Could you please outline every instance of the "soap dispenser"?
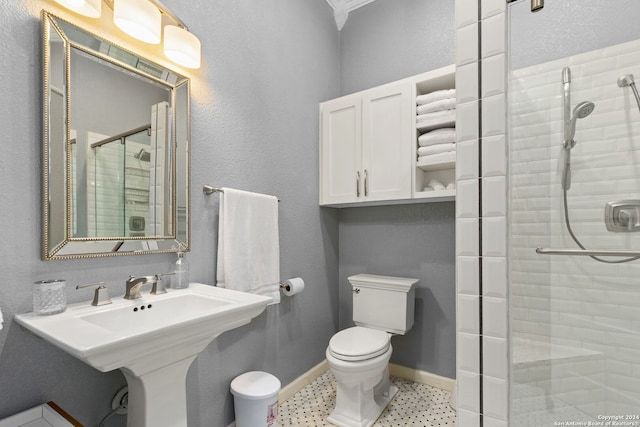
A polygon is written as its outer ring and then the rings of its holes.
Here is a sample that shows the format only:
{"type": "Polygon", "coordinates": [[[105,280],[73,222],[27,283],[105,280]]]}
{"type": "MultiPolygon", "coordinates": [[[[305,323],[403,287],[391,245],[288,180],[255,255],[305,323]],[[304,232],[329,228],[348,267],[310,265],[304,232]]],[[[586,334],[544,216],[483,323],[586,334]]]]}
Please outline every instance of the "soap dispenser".
{"type": "Polygon", "coordinates": [[[171,282],[171,287],[178,289],[187,288],[189,284],[189,268],[183,252],[178,252],[178,258],[175,264],[173,275],[171,282]]]}

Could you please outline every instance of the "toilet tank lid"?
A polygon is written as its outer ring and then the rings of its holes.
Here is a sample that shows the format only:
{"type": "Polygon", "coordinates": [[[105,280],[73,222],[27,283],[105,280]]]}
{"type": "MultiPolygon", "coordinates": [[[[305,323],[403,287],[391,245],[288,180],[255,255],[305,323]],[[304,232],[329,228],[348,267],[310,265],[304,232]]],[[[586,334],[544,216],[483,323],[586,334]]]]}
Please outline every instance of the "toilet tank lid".
{"type": "Polygon", "coordinates": [[[360,274],[347,277],[352,286],[356,286],[400,291],[409,292],[417,286],[419,279],[388,276],[365,274],[360,274]]]}

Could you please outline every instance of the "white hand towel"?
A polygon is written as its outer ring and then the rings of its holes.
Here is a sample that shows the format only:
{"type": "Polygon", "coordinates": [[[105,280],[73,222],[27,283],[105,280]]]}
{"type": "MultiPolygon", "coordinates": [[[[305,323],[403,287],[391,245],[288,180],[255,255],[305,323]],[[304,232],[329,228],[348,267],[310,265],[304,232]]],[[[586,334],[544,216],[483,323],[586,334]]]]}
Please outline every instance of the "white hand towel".
{"type": "Polygon", "coordinates": [[[418,156],[425,156],[442,153],[454,151],[457,149],[454,143],[449,143],[447,144],[442,144],[434,145],[423,147],[419,147],[417,151],[418,156]]]}
{"type": "Polygon", "coordinates": [[[426,94],[417,96],[416,101],[416,105],[421,105],[426,104],[444,99],[451,98],[455,98],[456,94],[456,89],[445,89],[436,91],[426,94]]]}
{"type": "Polygon", "coordinates": [[[280,302],[279,280],[280,282],[279,259],[278,202],[276,197],[227,188],[223,188],[220,204],[217,270],[217,286],[247,292],[270,296],[274,299],[273,303],[280,302]]]}
{"type": "Polygon", "coordinates": [[[421,147],[439,144],[450,143],[455,143],[456,135],[455,128],[443,128],[439,129],[436,129],[429,132],[423,134],[418,137],[418,142],[421,147]]]}
{"type": "Polygon", "coordinates": [[[417,106],[416,111],[418,115],[424,114],[437,111],[456,109],[456,98],[449,98],[445,99],[417,106]]]}

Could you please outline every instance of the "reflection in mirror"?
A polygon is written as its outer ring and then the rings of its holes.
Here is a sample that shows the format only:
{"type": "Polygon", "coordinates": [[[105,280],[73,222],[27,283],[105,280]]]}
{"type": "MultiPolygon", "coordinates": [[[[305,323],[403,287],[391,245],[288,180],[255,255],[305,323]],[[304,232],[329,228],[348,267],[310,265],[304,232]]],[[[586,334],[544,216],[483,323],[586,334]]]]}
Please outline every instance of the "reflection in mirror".
{"type": "Polygon", "coordinates": [[[189,85],[188,79],[114,45],[43,11],[45,96],[44,113],[44,255],[45,259],[70,258],[180,251],[188,250],[189,224],[189,85]]]}

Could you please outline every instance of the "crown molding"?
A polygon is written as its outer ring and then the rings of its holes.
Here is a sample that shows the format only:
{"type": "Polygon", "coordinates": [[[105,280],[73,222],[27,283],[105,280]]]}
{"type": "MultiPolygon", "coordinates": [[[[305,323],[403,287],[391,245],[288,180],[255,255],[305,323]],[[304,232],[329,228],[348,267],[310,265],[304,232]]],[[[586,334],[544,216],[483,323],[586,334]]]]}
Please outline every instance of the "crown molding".
{"type": "Polygon", "coordinates": [[[332,7],[334,11],[334,15],[336,23],[338,30],[342,29],[348,18],[349,13],[354,10],[365,5],[374,1],[375,0],[326,0],[328,4],[332,7]]]}

